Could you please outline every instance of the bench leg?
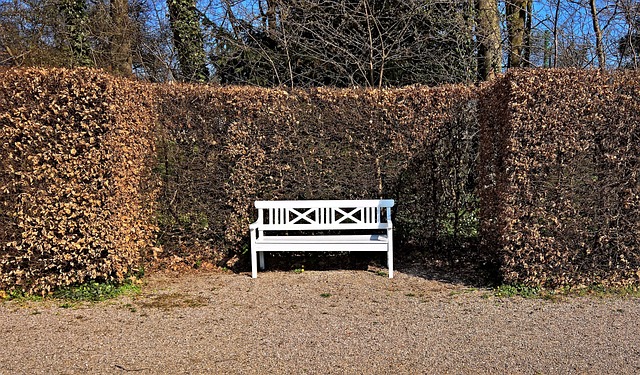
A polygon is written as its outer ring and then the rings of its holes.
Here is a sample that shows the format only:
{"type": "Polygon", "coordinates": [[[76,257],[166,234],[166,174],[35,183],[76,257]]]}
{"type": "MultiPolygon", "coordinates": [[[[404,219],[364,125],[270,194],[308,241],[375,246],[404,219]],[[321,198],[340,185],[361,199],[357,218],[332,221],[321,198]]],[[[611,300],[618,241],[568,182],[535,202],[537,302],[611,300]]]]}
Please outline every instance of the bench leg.
{"type": "Polygon", "coordinates": [[[259,261],[259,266],[261,270],[264,270],[265,268],[264,251],[260,251],[259,253],[258,251],[259,261]]]}
{"type": "Polygon", "coordinates": [[[388,231],[388,238],[389,242],[388,247],[388,272],[389,278],[393,278],[393,272],[394,274],[393,265],[393,236],[391,231],[388,231]]]}
{"type": "Polygon", "coordinates": [[[252,274],[252,278],[257,278],[257,260],[256,251],[253,249],[251,249],[251,260],[252,274]]]}

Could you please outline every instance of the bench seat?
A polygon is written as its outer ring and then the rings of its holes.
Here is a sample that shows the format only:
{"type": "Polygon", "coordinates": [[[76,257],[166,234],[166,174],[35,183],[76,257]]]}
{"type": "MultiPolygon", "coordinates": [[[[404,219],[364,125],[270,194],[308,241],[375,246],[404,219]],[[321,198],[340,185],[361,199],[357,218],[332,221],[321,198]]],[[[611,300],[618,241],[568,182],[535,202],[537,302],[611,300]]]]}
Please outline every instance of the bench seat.
{"type": "Polygon", "coordinates": [[[259,244],[261,251],[337,251],[341,252],[354,251],[388,251],[388,237],[385,235],[372,234],[374,235],[316,235],[294,236],[264,236],[256,239],[256,244],[259,244]]]}

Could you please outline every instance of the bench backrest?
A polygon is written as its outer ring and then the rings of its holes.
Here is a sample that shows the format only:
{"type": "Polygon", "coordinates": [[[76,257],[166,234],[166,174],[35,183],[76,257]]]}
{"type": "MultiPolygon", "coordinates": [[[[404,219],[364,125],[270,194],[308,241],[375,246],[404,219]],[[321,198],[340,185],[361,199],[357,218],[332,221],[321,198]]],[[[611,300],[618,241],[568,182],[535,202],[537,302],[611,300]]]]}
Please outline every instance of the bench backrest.
{"type": "Polygon", "coordinates": [[[258,210],[258,222],[262,224],[260,229],[265,230],[330,230],[353,229],[388,229],[391,223],[391,208],[394,204],[394,200],[390,199],[380,200],[318,200],[284,201],[256,201],[255,206],[258,210]]]}

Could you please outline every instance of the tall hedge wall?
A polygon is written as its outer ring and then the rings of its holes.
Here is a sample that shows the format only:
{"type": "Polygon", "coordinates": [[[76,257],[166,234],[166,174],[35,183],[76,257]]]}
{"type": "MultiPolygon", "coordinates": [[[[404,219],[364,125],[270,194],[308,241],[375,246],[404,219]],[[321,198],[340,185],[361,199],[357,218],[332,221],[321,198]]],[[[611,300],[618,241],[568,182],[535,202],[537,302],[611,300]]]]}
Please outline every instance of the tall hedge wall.
{"type": "Polygon", "coordinates": [[[111,77],[96,70],[0,70],[0,288],[40,292],[89,279],[120,280],[135,267],[144,251],[158,242],[168,255],[211,257],[221,262],[240,257],[247,249],[248,224],[255,218],[254,201],[260,199],[347,199],[384,197],[396,199],[395,217],[399,255],[416,248],[429,251],[449,251],[469,238],[477,238],[478,206],[484,250],[499,257],[504,281],[536,285],[625,284],[640,280],[640,161],[640,76],[636,73],[606,74],[573,70],[514,71],[479,89],[461,86],[418,87],[384,90],[346,89],[293,90],[185,85],[152,85],[111,77]]]}
{"type": "Polygon", "coordinates": [[[502,262],[502,274],[506,282],[553,286],[564,285],[617,284],[638,283],[640,275],[640,73],[629,72],[605,74],[594,71],[572,70],[540,70],[536,71],[512,71],[485,89],[480,105],[481,146],[480,155],[482,235],[486,246],[500,255],[502,262]]]}
{"type": "Polygon", "coordinates": [[[413,246],[432,248],[443,238],[475,236],[477,201],[473,198],[474,177],[473,166],[477,149],[477,129],[475,89],[461,86],[435,88],[415,87],[392,90],[279,90],[243,87],[218,87],[187,85],[151,85],[115,78],[93,70],[3,70],[0,77],[0,148],[0,289],[18,288],[35,293],[91,279],[119,280],[136,265],[142,253],[157,239],[167,254],[207,256],[222,261],[242,255],[247,245],[247,226],[255,217],[253,202],[258,199],[310,199],[395,198],[398,238],[407,250],[413,246]]]}
{"type": "Polygon", "coordinates": [[[475,90],[469,87],[449,86],[439,88],[413,87],[389,90],[344,89],[285,90],[244,87],[218,88],[182,85],[161,87],[159,96],[162,100],[160,118],[165,132],[159,147],[159,171],[164,182],[160,202],[161,241],[169,253],[186,255],[196,247],[221,258],[239,255],[247,244],[248,224],[257,216],[252,202],[263,199],[357,199],[385,197],[397,199],[396,219],[400,237],[406,245],[432,246],[435,239],[450,231],[452,236],[471,232],[477,203],[472,197],[474,178],[472,172],[477,150],[477,127],[475,90]]]}
{"type": "Polygon", "coordinates": [[[31,293],[48,291],[56,287],[82,282],[88,279],[120,280],[137,265],[141,249],[149,245],[153,237],[154,224],[151,220],[154,200],[153,184],[149,184],[149,160],[154,154],[152,131],[154,113],[148,86],[110,76],[94,70],[26,69],[27,70],[0,70],[0,289],[20,289],[31,293]]]}

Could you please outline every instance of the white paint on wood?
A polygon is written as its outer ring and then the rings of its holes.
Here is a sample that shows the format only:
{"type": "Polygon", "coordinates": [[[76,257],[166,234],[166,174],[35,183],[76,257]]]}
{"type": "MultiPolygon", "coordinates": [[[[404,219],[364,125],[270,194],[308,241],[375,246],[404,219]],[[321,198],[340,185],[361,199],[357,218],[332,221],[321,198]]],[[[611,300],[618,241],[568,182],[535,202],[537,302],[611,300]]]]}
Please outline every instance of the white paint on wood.
{"type": "Polygon", "coordinates": [[[252,277],[257,278],[258,254],[260,267],[264,269],[264,251],[386,251],[388,259],[389,277],[393,278],[393,250],[391,210],[395,202],[389,198],[382,200],[346,200],[274,201],[256,201],[255,206],[258,210],[258,220],[250,226],[252,277]],[[312,234],[301,236],[289,236],[273,234],[265,235],[264,232],[293,231],[298,230],[308,231],[337,230],[386,230],[386,235],[374,234],[346,235],[324,235],[312,234]],[[268,222],[265,222],[264,210],[268,214],[268,222]]]}

